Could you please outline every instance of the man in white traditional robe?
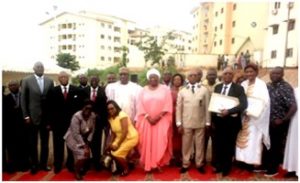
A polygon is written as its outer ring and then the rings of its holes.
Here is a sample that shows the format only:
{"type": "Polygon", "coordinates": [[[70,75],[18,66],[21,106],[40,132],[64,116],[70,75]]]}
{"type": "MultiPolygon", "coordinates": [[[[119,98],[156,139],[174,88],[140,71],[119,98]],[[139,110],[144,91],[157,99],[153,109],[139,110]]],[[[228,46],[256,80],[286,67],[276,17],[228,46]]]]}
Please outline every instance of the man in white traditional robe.
{"type": "Polygon", "coordinates": [[[136,102],[138,94],[141,90],[143,88],[139,85],[130,81],[129,80],[129,72],[128,68],[124,67],[123,67],[119,69],[119,78],[120,80],[114,83],[111,83],[107,85],[105,90],[108,100],[112,100],[116,101],[123,111],[128,114],[132,121],[136,121],[134,120],[136,113],[136,102]]]}
{"type": "MultiPolygon", "coordinates": [[[[285,149],[283,165],[283,169],[287,170],[288,172],[285,176],[285,177],[289,177],[298,176],[298,112],[296,112],[293,117],[290,123],[285,149]]],[[[299,104],[299,88],[297,87],[294,92],[297,104],[298,106],[299,104]]]]}

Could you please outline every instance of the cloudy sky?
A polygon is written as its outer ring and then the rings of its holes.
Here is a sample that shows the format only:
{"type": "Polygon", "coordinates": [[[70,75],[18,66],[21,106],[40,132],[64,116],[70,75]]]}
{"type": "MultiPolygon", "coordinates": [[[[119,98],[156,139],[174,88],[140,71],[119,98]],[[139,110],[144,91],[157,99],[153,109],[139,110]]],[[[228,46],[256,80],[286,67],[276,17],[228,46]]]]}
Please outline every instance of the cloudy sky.
{"type": "Polygon", "coordinates": [[[0,43],[0,47],[1,51],[0,56],[0,62],[7,61],[11,62],[16,61],[34,61],[43,59],[45,57],[39,53],[42,47],[41,36],[42,30],[38,24],[47,19],[52,17],[56,14],[65,11],[69,11],[76,12],[82,10],[88,10],[121,17],[134,21],[142,27],[149,27],[159,25],[186,31],[192,31],[192,19],[191,10],[199,4],[200,0],[23,0],[2,0],[0,4],[0,20],[1,24],[0,43]],[[58,8],[54,10],[53,6],[58,8]]]}

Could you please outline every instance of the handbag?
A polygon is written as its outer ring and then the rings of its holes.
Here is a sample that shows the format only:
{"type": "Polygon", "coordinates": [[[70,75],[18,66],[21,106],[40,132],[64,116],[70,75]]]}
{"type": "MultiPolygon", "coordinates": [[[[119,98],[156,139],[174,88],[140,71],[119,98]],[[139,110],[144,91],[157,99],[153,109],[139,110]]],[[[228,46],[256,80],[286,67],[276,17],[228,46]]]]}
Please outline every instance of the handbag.
{"type": "Polygon", "coordinates": [[[101,164],[107,169],[111,171],[111,173],[115,173],[117,170],[117,165],[115,160],[113,159],[111,154],[109,153],[105,153],[101,158],[101,164]]]}

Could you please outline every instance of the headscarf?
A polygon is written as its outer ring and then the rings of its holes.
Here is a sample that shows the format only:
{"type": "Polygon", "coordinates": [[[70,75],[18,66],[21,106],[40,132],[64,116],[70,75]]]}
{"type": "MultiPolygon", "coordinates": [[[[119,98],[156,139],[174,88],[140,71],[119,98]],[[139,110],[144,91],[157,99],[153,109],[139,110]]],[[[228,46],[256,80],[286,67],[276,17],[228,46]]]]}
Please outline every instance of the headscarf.
{"type": "Polygon", "coordinates": [[[154,74],[158,76],[160,78],[161,77],[160,73],[157,69],[153,68],[149,70],[146,75],[147,76],[147,80],[151,79],[150,78],[150,75],[154,74]]]}

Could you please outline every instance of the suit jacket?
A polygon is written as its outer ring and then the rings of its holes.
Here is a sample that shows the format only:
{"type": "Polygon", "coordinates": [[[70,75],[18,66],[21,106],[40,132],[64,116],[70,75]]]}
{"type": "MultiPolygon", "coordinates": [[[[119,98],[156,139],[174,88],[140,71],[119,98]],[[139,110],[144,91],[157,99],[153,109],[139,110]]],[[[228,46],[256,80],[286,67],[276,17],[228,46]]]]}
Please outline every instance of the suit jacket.
{"type": "MultiPolygon", "coordinates": [[[[107,99],[104,89],[102,87],[98,86],[97,94],[96,101],[95,99],[93,110],[97,116],[97,118],[101,120],[101,125],[99,126],[104,127],[108,125],[108,123],[107,118],[108,114],[106,105],[107,99]]],[[[85,98],[88,99],[90,99],[91,93],[91,87],[87,87],[83,89],[85,94],[85,98]]],[[[96,128],[98,125],[99,124],[96,124],[96,128]]]]}
{"type": "Polygon", "coordinates": [[[3,101],[3,128],[7,130],[8,129],[6,128],[18,130],[16,129],[14,128],[21,128],[19,127],[23,125],[23,117],[21,108],[20,104],[21,100],[21,94],[20,92],[18,93],[19,97],[19,105],[17,105],[13,96],[12,93],[10,93],[4,96],[3,101]]]}
{"type": "MultiPolygon", "coordinates": [[[[247,102],[247,98],[244,91],[243,87],[234,83],[233,82],[228,92],[228,96],[230,96],[238,98],[239,102],[239,105],[233,108],[228,110],[229,114],[238,114],[239,119],[241,115],[247,107],[248,103],[247,102]]],[[[214,91],[216,93],[221,93],[223,87],[223,83],[216,85],[214,91]]],[[[216,116],[216,113],[212,113],[212,115],[216,116]]]]}
{"type": "Polygon", "coordinates": [[[45,117],[47,112],[47,108],[46,97],[48,93],[49,90],[54,87],[53,81],[44,75],[44,89],[42,94],[40,90],[38,83],[34,75],[32,75],[23,79],[22,82],[21,92],[22,92],[21,100],[21,104],[23,115],[24,118],[28,116],[31,118],[33,124],[38,125],[40,124],[45,117]]]}
{"type": "Polygon", "coordinates": [[[187,86],[180,90],[177,97],[176,112],[176,122],[180,121],[182,124],[184,128],[200,128],[205,127],[206,122],[210,122],[210,116],[208,111],[209,99],[209,92],[207,88],[203,86],[197,85],[201,87],[197,89],[195,93],[192,93],[191,89],[187,86]]]}
{"type": "Polygon", "coordinates": [[[75,86],[71,85],[69,85],[67,97],[65,100],[63,93],[63,92],[61,88],[61,84],[51,89],[48,94],[47,99],[49,101],[50,107],[49,111],[50,117],[49,115],[50,123],[52,129],[57,130],[62,129],[65,133],[68,128],[70,124],[73,114],[80,110],[81,108],[82,98],[81,98],[79,89],[75,86]]]}

